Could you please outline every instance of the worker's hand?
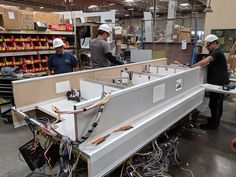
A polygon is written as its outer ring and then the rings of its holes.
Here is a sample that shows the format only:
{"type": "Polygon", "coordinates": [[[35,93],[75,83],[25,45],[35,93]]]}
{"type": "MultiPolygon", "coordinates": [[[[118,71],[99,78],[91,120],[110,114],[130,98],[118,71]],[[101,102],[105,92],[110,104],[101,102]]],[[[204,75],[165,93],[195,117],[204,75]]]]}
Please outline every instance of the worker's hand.
{"type": "Polygon", "coordinates": [[[189,66],[186,66],[186,65],[179,62],[175,60],[174,63],[175,64],[176,64],[180,67],[185,67],[185,68],[189,66]]]}
{"type": "Polygon", "coordinates": [[[236,151],[236,138],[234,138],[231,143],[231,148],[235,153],[236,151]]]}

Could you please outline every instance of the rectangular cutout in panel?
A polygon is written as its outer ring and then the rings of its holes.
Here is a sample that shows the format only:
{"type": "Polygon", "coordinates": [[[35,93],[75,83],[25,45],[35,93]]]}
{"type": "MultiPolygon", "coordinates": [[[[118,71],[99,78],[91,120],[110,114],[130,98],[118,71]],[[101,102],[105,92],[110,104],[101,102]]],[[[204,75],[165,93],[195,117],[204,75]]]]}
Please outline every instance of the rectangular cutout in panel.
{"type": "Polygon", "coordinates": [[[162,85],[155,86],[153,89],[153,103],[155,103],[159,101],[164,99],[165,97],[165,84],[160,84],[162,85]]]}
{"type": "Polygon", "coordinates": [[[177,79],[176,82],[176,91],[178,91],[182,89],[183,87],[183,79],[177,79]]]}
{"type": "Polygon", "coordinates": [[[87,99],[92,99],[97,97],[101,97],[101,96],[103,92],[103,86],[101,84],[97,83],[90,82],[85,80],[80,80],[80,87],[81,97],[84,99],[89,100],[87,99]]]}
{"type": "Polygon", "coordinates": [[[66,92],[70,90],[71,89],[70,82],[71,81],[66,80],[68,81],[57,82],[56,85],[56,92],[57,94],[60,93],[66,92]]]}

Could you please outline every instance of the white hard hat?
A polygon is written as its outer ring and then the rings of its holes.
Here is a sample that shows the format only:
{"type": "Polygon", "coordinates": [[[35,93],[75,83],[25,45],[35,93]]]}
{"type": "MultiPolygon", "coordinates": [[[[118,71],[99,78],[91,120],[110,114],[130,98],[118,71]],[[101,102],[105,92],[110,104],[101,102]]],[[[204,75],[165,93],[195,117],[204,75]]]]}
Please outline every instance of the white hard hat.
{"type": "Polygon", "coordinates": [[[98,30],[104,31],[108,33],[112,33],[111,32],[109,25],[105,24],[103,24],[99,26],[98,30]]]}
{"type": "Polygon", "coordinates": [[[55,38],[53,41],[53,47],[56,48],[60,47],[65,45],[63,41],[61,41],[63,40],[59,38],[55,38]]]}
{"type": "Polygon", "coordinates": [[[219,39],[216,35],[212,34],[208,35],[207,35],[205,39],[205,42],[210,43],[215,41],[219,39]]]}

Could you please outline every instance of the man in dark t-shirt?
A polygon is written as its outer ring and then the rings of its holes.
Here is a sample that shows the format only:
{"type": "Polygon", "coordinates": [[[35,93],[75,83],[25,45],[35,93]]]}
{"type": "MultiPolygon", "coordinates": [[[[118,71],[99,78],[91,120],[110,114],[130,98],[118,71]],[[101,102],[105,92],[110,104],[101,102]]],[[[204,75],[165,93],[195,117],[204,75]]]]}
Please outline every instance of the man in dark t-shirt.
{"type": "Polygon", "coordinates": [[[120,65],[125,64],[122,61],[118,60],[112,55],[110,46],[107,40],[110,35],[110,28],[107,24],[103,24],[99,26],[98,31],[98,37],[90,41],[90,45],[89,43],[91,54],[91,61],[93,68],[96,68],[109,67],[111,62],[112,63],[118,65],[120,65]]]}
{"type": "MultiPolygon", "coordinates": [[[[209,52],[209,56],[206,58],[193,65],[192,66],[192,67],[201,66],[208,66],[207,77],[207,82],[210,84],[218,85],[222,86],[228,84],[229,84],[229,78],[227,70],[227,64],[225,56],[223,52],[219,49],[218,44],[218,38],[216,35],[210,34],[205,38],[206,44],[206,48],[207,48],[209,52]]],[[[211,110],[211,117],[208,122],[207,124],[201,124],[200,127],[201,129],[210,130],[215,130],[217,129],[220,122],[220,118],[222,117],[223,111],[223,103],[224,95],[219,93],[211,92],[210,91],[210,96],[209,107],[211,110]]]]}
{"type": "Polygon", "coordinates": [[[54,74],[58,74],[72,72],[77,70],[78,63],[75,57],[71,54],[64,51],[64,42],[59,38],[55,38],[53,41],[53,46],[55,49],[56,53],[50,56],[48,60],[48,75],[54,74]]]}

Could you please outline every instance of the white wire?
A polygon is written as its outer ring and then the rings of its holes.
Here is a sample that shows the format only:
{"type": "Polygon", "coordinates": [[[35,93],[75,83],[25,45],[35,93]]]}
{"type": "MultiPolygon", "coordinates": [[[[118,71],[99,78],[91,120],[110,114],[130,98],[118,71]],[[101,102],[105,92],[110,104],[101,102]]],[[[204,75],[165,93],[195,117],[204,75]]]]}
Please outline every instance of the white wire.
{"type": "Polygon", "coordinates": [[[191,170],[181,167],[181,169],[190,173],[192,177],[194,177],[193,172],[191,170]]]}

